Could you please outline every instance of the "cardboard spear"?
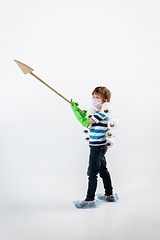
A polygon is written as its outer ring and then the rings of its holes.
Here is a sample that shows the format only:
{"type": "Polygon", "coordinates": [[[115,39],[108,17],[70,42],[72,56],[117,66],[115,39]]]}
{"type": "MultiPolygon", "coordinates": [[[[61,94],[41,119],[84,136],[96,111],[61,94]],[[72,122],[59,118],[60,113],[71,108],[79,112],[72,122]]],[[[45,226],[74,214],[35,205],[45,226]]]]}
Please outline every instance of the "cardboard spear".
{"type": "MultiPolygon", "coordinates": [[[[73,103],[71,102],[55,90],[41,79],[38,77],[33,73],[31,72],[35,70],[26,65],[20,62],[21,61],[14,60],[17,64],[24,74],[28,74],[29,73],[36,78],[45,85],[61,97],[66,101],[73,106],[73,103]]],[[[77,108],[83,113],[84,113],[81,109],[77,108]]]]}

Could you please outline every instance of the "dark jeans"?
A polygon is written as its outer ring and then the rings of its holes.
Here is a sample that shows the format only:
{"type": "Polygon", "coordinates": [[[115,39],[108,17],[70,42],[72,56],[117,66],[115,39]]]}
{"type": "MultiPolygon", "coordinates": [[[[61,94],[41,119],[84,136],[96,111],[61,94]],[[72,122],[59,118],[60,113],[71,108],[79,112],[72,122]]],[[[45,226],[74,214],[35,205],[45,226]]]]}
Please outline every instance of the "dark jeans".
{"type": "Polygon", "coordinates": [[[112,194],[112,190],[113,190],[112,186],[111,179],[109,172],[107,169],[106,164],[105,154],[107,151],[107,146],[105,145],[101,145],[103,146],[90,146],[90,147],[89,165],[87,175],[89,176],[88,179],[88,188],[86,200],[91,201],[95,200],[94,199],[97,186],[97,176],[99,172],[101,178],[102,178],[105,191],[105,195],[109,196],[110,195],[112,194]]]}

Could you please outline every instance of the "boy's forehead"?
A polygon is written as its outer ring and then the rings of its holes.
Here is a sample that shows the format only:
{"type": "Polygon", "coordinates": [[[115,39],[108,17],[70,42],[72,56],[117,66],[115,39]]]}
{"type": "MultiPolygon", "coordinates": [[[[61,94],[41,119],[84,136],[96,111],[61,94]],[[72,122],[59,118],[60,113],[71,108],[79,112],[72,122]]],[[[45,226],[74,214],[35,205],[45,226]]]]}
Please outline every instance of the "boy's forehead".
{"type": "Polygon", "coordinates": [[[93,97],[97,97],[101,98],[102,97],[101,94],[95,93],[94,92],[93,97]]]}

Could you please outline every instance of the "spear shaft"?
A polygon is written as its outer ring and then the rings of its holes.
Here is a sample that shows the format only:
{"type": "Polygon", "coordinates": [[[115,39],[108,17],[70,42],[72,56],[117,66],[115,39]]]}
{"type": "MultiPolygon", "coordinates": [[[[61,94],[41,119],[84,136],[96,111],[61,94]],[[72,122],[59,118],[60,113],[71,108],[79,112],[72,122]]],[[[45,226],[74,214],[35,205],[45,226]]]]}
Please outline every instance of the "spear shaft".
{"type": "Polygon", "coordinates": [[[69,103],[73,106],[73,103],[71,102],[59,93],[46,83],[41,79],[34,74],[35,73],[30,72],[31,76],[32,75],[45,85],[57,94],[69,103]]]}
{"type": "MultiPolygon", "coordinates": [[[[41,79],[33,73],[31,72],[35,69],[33,69],[26,65],[16,60],[14,60],[23,72],[25,74],[29,73],[36,78],[45,85],[53,91],[62,98],[66,101],[73,106],[73,103],[71,102],[55,90],[41,79]]],[[[80,112],[84,113],[81,109],[77,108],[81,111],[80,112]]]]}

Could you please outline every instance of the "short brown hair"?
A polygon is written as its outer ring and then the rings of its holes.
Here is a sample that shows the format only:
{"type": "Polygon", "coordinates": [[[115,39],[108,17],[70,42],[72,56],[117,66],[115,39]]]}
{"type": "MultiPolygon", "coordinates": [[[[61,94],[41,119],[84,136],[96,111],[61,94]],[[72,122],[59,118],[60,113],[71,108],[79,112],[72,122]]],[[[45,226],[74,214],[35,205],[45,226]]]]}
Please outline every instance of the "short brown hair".
{"type": "Polygon", "coordinates": [[[105,87],[99,86],[101,87],[96,87],[92,93],[92,95],[97,94],[101,96],[103,100],[106,99],[108,100],[106,101],[110,102],[111,97],[111,93],[110,90],[105,87]]]}

